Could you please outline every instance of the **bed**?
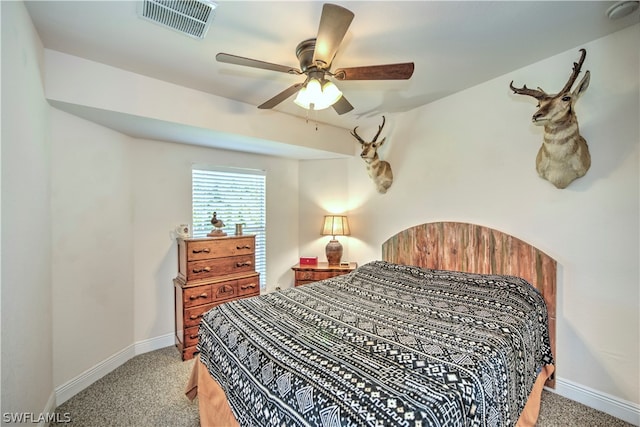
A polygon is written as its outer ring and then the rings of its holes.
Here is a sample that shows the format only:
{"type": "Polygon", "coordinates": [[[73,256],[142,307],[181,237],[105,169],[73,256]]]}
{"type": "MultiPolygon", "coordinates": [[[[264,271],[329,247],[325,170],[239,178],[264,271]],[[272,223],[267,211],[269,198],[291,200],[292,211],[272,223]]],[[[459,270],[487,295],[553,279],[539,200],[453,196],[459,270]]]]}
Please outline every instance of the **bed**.
{"type": "Polygon", "coordinates": [[[208,426],[454,426],[535,426],[543,386],[553,387],[555,339],[555,299],[556,263],[550,256],[520,240],[499,231],[472,224],[441,222],[414,226],[389,238],[382,246],[382,260],[364,264],[351,273],[293,289],[288,289],[215,307],[203,317],[199,334],[200,359],[196,359],[186,393],[191,399],[198,395],[201,426],[208,426]]]}

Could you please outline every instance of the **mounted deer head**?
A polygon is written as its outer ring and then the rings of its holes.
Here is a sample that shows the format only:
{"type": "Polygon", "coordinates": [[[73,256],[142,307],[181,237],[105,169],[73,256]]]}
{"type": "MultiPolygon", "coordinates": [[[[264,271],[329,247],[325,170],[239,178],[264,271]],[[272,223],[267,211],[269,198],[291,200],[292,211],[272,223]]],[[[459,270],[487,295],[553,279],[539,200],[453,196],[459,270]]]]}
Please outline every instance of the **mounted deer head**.
{"type": "Polygon", "coordinates": [[[541,88],[529,89],[525,85],[521,88],[513,87],[513,80],[510,85],[515,94],[528,95],[538,100],[538,109],[532,117],[533,124],[544,127],[544,134],[543,143],[537,155],[536,162],[536,168],[539,176],[553,183],[558,189],[566,188],[572,181],[585,175],[590,167],[591,159],[586,140],[580,135],[574,107],[576,102],[588,87],[590,79],[590,72],[586,71],[585,75],[575,90],[571,92],[572,87],[578,76],[586,56],[586,49],[580,49],[581,55],[579,62],[573,64],[573,72],[562,90],[555,95],[544,92],[541,88]]]}
{"type": "Polygon", "coordinates": [[[386,161],[380,160],[376,150],[385,143],[386,137],[378,143],[377,140],[385,123],[386,117],[382,116],[383,120],[375,136],[371,142],[364,141],[357,133],[357,126],[352,130],[351,134],[358,140],[362,147],[361,157],[367,165],[367,170],[369,175],[374,182],[378,192],[384,194],[392,184],[393,180],[393,176],[390,164],[386,161]]]}

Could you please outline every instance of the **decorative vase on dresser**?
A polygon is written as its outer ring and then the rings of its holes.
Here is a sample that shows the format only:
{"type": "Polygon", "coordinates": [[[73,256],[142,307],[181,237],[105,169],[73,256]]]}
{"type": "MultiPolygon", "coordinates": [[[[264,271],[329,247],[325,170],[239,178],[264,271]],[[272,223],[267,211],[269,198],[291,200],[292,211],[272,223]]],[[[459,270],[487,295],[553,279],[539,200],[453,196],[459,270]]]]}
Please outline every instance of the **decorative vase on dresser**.
{"type": "Polygon", "coordinates": [[[207,238],[178,238],[178,276],[174,279],[175,297],[175,333],[176,345],[184,360],[192,359],[197,352],[199,322],[204,313],[213,307],[236,299],[260,295],[259,274],[255,270],[255,236],[249,235],[236,236],[207,238]]]}

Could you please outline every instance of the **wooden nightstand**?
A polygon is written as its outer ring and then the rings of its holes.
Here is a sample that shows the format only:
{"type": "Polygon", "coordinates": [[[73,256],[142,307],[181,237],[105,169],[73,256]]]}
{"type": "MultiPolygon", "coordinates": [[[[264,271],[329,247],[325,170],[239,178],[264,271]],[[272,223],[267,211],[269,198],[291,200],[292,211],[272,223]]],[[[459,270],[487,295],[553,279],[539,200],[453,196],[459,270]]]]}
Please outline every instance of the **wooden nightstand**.
{"type": "Polygon", "coordinates": [[[357,268],[357,263],[351,262],[348,266],[338,265],[333,265],[329,266],[327,262],[320,262],[316,265],[303,265],[297,264],[291,268],[295,273],[295,286],[299,286],[318,281],[349,273],[350,272],[357,268]]]}

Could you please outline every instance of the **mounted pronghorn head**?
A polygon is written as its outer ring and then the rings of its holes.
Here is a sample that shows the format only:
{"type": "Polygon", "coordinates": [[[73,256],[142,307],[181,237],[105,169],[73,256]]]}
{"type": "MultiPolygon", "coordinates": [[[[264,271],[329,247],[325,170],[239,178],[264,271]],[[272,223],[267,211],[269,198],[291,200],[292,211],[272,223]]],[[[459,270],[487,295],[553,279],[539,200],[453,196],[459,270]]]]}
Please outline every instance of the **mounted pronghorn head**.
{"type": "Polygon", "coordinates": [[[378,131],[371,142],[367,142],[360,137],[357,133],[357,125],[351,133],[359,142],[362,146],[361,157],[367,165],[367,170],[369,175],[373,180],[379,193],[385,193],[391,185],[393,181],[393,176],[390,164],[387,162],[379,159],[377,149],[384,144],[386,137],[379,142],[377,140],[384,126],[386,120],[383,115],[382,124],[378,127],[378,131]]]}
{"type": "Polygon", "coordinates": [[[564,188],[575,179],[584,175],[590,167],[591,160],[586,142],[579,132],[577,118],[575,112],[575,104],[579,98],[588,88],[590,80],[590,72],[586,71],[585,75],[573,92],[571,90],[580,72],[586,56],[586,49],[581,49],[581,56],[579,62],[574,63],[572,73],[562,90],[556,94],[548,94],[540,88],[530,89],[525,85],[521,88],[513,87],[513,80],[509,85],[515,94],[528,95],[538,100],[538,109],[532,117],[533,124],[544,127],[544,139],[536,160],[536,168],[541,177],[550,181],[558,188],[564,188]]]}
{"type": "Polygon", "coordinates": [[[575,118],[574,105],[581,95],[585,92],[589,85],[590,79],[590,72],[586,71],[585,75],[580,83],[572,93],[571,89],[577,78],[580,72],[586,56],[586,49],[581,49],[581,57],[578,63],[574,63],[573,71],[569,79],[562,90],[555,95],[547,93],[538,86],[537,90],[527,88],[526,85],[519,89],[513,86],[513,80],[509,86],[516,94],[527,95],[532,97],[538,100],[538,109],[531,119],[535,125],[546,125],[552,123],[562,123],[575,118]]]}

